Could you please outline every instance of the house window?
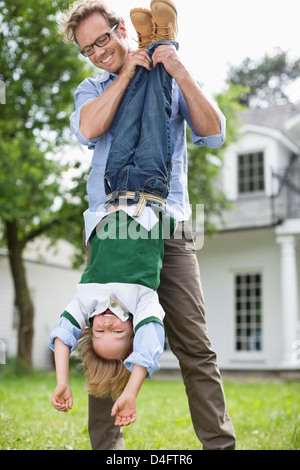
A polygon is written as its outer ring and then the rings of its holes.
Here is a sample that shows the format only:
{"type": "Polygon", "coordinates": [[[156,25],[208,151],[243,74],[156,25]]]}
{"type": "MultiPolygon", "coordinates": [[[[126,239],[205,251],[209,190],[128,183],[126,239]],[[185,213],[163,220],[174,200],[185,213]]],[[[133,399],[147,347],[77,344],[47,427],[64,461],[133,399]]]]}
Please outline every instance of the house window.
{"type": "Polygon", "coordinates": [[[264,191],[265,187],[264,172],[264,156],[263,152],[252,153],[242,154],[238,155],[238,189],[240,194],[264,191]]]}
{"type": "Polygon", "coordinates": [[[258,273],[253,274],[241,274],[235,276],[235,347],[236,351],[262,351],[262,275],[258,273]]]}

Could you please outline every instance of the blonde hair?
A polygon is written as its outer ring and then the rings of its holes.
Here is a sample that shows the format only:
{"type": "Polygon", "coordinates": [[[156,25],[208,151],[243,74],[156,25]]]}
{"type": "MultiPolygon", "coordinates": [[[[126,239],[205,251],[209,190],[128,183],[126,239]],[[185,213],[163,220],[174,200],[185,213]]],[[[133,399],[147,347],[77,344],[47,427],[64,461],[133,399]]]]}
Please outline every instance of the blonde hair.
{"type": "Polygon", "coordinates": [[[76,36],[75,33],[77,28],[81,22],[93,14],[98,13],[102,14],[107,22],[111,27],[123,21],[122,17],[115,12],[102,0],[80,0],[75,2],[74,2],[66,12],[62,14],[58,22],[61,28],[64,40],[66,43],[74,42],[77,44],[76,36]]]}
{"type": "Polygon", "coordinates": [[[93,344],[93,337],[92,328],[88,327],[84,330],[79,342],[79,353],[85,373],[86,379],[86,389],[89,394],[98,397],[104,397],[111,396],[113,400],[117,399],[121,394],[125,387],[130,377],[130,373],[123,363],[123,359],[129,355],[132,351],[132,343],[130,344],[130,348],[124,358],[116,359],[108,359],[101,357],[94,351],[93,344]]]}

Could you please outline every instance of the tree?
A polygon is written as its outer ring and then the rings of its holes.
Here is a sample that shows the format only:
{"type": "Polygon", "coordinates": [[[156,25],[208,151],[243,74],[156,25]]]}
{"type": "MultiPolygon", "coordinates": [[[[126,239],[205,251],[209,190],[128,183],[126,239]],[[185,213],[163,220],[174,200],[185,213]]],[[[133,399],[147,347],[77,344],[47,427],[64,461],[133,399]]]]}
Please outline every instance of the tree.
{"type": "Polygon", "coordinates": [[[0,0],[0,79],[5,83],[6,93],[6,105],[0,105],[0,227],[3,237],[2,243],[7,246],[15,293],[15,302],[19,312],[19,330],[18,357],[22,359],[26,367],[31,367],[34,308],[31,298],[22,257],[24,249],[28,243],[43,233],[58,235],[53,229],[77,222],[76,227],[81,225],[81,213],[69,210],[71,202],[65,201],[62,181],[66,167],[60,162],[49,157],[49,152],[55,153],[70,137],[66,131],[69,127],[69,117],[74,105],[74,89],[88,74],[74,47],[64,44],[58,33],[56,20],[58,11],[68,8],[68,2],[61,0],[15,0],[11,2],[0,0]],[[54,212],[54,203],[61,199],[61,209],[54,212]]]}
{"type": "Polygon", "coordinates": [[[288,53],[278,48],[270,54],[266,54],[261,58],[257,60],[250,59],[249,57],[245,58],[239,66],[231,66],[228,73],[227,83],[238,84],[249,88],[249,93],[243,93],[240,97],[240,102],[250,107],[254,107],[283,104],[289,102],[288,87],[293,81],[299,78],[300,72],[300,58],[296,59],[290,58],[288,53]]]}

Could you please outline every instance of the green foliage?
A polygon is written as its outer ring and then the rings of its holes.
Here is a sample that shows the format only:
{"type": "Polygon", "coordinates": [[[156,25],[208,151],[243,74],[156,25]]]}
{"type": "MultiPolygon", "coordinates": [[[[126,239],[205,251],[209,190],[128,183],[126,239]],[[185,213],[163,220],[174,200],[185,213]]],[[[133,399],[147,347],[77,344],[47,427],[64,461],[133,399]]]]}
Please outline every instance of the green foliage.
{"type": "Polygon", "coordinates": [[[35,227],[39,227],[52,217],[51,210],[55,197],[59,194],[60,180],[64,169],[54,162],[45,157],[33,140],[27,139],[22,135],[17,137],[13,137],[8,141],[4,140],[0,142],[0,191],[0,214],[3,222],[18,220],[19,231],[19,237],[20,241],[25,240],[27,235],[31,234],[35,227]]]}
{"type": "MultiPolygon", "coordinates": [[[[47,231],[47,236],[66,238],[70,232],[66,226],[69,218],[79,226],[82,219],[81,206],[77,212],[72,200],[73,210],[71,215],[70,202],[66,203],[66,192],[63,184],[68,168],[66,164],[53,157],[62,145],[70,140],[69,117],[74,108],[74,90],[78,85],[90,72],[81,58],[75,46],[64,43],[58,31],[57,18],[59,11],[68,8],[68,2],[61,0],[32,0],[8,2],[0,1],[0,79],[5,82],[6,92],[6,104],[0,107],[0,220],[5,234],[4,226],[8,222],[15,222],[18,230],[18,238],[24,248],[27,242],[47,231]]],[[[76,161],[70,165],[79,165],[76,161]]]]}
{"type": "Polygon", "coordinates": [[[71,186],[65,191],[61,200],[61,207],[56,213],[56,217],[63,221],[67,221],[67,226],[64,224],[52,224],[47,231],[47,236],[54,240],[64,239],[73,244],[75,249],[72,261],[71,259],[74,268],[80,268],[86,261],[86,255],[84,251],[83,234],[84,223],[82,214],[88,208],[88,200],[86,186],[89,170],[83,169],[80,163],[75,161],[72,166],[72,168],[75,172],[72,177],[71,186]]]}
{"type": "Polygon", "coordinates": [[[192,206],[199,204],[204,204],[205,220],[205,231],[207,235],[217,230],[211,219],[215,216],[220,216],[225,208],[227,208],[227,201],[225,196],[221,189],[218,189],[215,184],[220,172],[221,158],[217,156],[215,160],[212,160],[207,154],[207,149],[194,147],[191,141],[190,133],[188,130],[188,144],[189,166],[189,190],[190,202],[192,206]]]}
{"type": "Polygon", "coordinates": [[[86,74],[84,63],[79,57],[77,49],[63,42],[58,32],[56,19],[59,11],[68,7],[68,2],[61,0],[16,0],[12,2],[7,2],[0,0],[0,51],[0,79],[4,81],[6,86],[6,105],[1,107],[1,138],[8,138],[21,134],[32,137],[32,133],[41,140],[48,141],[45,137],[38,132],[42,130],[49,132],[55,130],[55,136],[56,144],[60,143],[64,128],[69,125],[68,119],[73,107],[73,91],[86,74]]]}
{"type": "Polygon", "coordinates": [[[249,88],[241,84],[236,84],[228,83],[223,91],[215,96],[215,98],[219,106],[226,118],[226,140],[225,144],[217,151],[222,153],[228,146],[239,139],[240,135],[240,131],[239,129],[242,123],[239,121],[238,114],[242,111],[247,107],[240,102],[240,96],[244,94],[248,94],[251,90],[249,88]]]}
{"type": "Polygon", "coordinates": [[[67,169],[66,165],[50,157],[48,152],[56,153],[61,145],[70,140],[69,117],[74,107],[74,90],[89,73],[74,46],[64,43],[58,33],[57,20],[58,11],[68,7],[68,2],[61,0],[18,0],[11,2],[0,1],[0,79],[6,83],[6,104],[0,106],[0,217],[4,223],[8,221],[17,221],[20,232],[18,238],[25,241],[37,236],[49,227],[53,221],[63,224],[64,214],[60,212],[54,213],[54,204],[58,198],[64,199],[62,180],[67,169]]]}
{"type": "Polygon", "coordinates": [[[215,97],[216,101],[226,118],[226,141],[220,149],[209,149],[206,147],[197,147],[192,144],[191,130],[187,129],[189,165],[188,174],[190,201],[192,205],[200,204],[204,204],[205,218],[205,228],[206,234],[210,234],[216,231],[215,219],[222,220],[222,215],[224,210],[230,208],[230,205],[222,190],[222,184],[220,178],[220,170],[222,166],[224,152],[228,146],[239,138],[239,131],[240,123],[237,117],[237,113],[245,107],[240,104],[239,100],[241,92],[247,92],[247,89],[239,85],[228,85],[224,91],[215,97]]]}
{"type": "Polygon", "coordinates": [[[300,58],[294,59],[289,57],[289,53],[276,47],[272,53],[266,54],[261,58],[257,60],[250,59],[249,57],[245,58],[239,66],[231,66],[228,73],[227,82],[237,85],[243,85],[249,89],[248,93],[241,93],[240,98],[241,102],[250,107],[282,104],[288,102],[289,98],[287,92],[287,87],[295,80],[299,78],[300,70],[300,58]]]}
{"type": "MultiPolygon", "coordinates": [[[[55,155],[62,144],[68,143],[70,139],[69,117],[74,107],[74,90],[83,79],[89,74],[75,46],[65,44],[57,31],[57,14],[68,7],[68,2],[61,0],[17,0],[10,2],[0,0],[0,80],[5,84],[6,104],[0,105],[0,228],[2,243],[8,247],[9,260],[15,288],[15,300],[19,313],[18,357],[30,368],[32,347],[34,310],[26,277],[22,254],[27,243],[44,233],[56,240],[58,235],[53,229],[60,226],[67,239],[69,231],[68,218],[70,211],[57,210],[57,205],[63,206],[65,191],[62,183],[66,166],[49,154],[55,155]]],[[[81,223],[82,214],[73,209],[71,221],[77,216],[77,225],[81,223]]]]}

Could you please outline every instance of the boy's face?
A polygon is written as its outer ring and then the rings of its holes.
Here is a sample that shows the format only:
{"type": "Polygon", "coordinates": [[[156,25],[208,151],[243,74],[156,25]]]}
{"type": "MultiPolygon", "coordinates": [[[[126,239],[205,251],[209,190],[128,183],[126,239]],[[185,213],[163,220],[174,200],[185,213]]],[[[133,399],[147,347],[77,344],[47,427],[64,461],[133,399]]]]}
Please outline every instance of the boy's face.
{"type": "Polygon", "coordinates": [[[131,344],[133,336],[132,321],[130,320],[123,322],[117,316],[112,313],[104,313],[94,316],[92,329],[93,331],[93,345],[95,352],[105,359],[115,359],[124,358],[131,344]]]}

